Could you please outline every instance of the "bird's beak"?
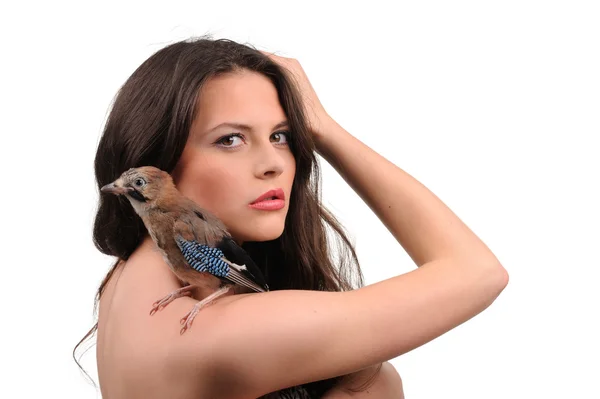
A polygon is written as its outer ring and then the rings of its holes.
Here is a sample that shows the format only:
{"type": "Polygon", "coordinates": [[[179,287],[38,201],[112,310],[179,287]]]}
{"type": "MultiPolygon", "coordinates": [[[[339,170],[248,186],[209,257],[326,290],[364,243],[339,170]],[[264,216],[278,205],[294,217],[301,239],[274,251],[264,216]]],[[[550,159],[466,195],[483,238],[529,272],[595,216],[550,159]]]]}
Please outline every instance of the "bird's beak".
{"type": "Polygon", "coordinates": [[[109,193],[117,195],[130,193],[131,189],[132,188],[117,185],[116,182],[114,182],[104,186],[99,190],[104,193],[109,193]]]}

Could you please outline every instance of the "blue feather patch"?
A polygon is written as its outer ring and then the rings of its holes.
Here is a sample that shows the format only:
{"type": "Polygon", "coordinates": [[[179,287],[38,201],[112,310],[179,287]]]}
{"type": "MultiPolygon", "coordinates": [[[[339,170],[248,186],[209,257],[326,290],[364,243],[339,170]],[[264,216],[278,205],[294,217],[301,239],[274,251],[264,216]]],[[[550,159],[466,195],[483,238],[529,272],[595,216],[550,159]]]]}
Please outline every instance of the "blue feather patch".
{"type": "Polygon", "coordinates": [[[206,272],[218,277],[224,278],[228,276],[231,267],[221,259],[225,256],[221,250],[193,241],[186,240],[180,237],[176,237],[175,239],[180,250],[188,264],[194,269],[200,272],[206,272]]]}

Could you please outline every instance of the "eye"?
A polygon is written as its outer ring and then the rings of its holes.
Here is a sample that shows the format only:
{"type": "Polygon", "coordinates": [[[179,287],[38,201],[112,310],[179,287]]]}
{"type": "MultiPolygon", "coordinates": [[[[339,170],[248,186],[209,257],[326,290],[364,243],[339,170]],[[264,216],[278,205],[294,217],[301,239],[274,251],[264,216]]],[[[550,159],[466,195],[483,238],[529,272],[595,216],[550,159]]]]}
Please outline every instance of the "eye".
{"type": "Polygon", "coordinates": [[[196,210],[194,212],[200,219],[205,220],[207,220],[203,217],[205,216],[200,212],[196,210]]]}
{"type": "Polygon", "coordinates": [[[138,178],[134,181],[134,185],[137,187],[143,187],[146,183],[146,181],[142,178],[138,178]]]}
{"type": "Polygon", "coordinates": [[[241,145],[240,140],[243,144],[244,140],[244,139],[242,135],[238,133],[234,133],[221,137],[214,143],[222,147],[229,148],[235,148],[240,146],[241,145]],[[237,142],[239,144],[234,144],[237,142]]]}
{"type": "Polygon", "coordinates": [[[271,141],[276,143],[279,144],[287,144],[288,142],[288,138],[289,132],[285,131],[280,131],[282,132],[276,132],[271,135],[271,141]]]}

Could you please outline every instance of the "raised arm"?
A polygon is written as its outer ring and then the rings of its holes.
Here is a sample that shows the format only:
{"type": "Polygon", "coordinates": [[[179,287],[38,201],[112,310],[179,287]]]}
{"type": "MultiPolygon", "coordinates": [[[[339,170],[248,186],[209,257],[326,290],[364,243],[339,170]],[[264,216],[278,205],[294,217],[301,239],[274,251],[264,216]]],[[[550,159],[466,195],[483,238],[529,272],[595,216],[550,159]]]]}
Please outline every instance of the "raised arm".
{"type": "MultiPolygon", "coordinates": [[[[213,305],[202,310],[195,319],[195,327],[183,336],[167,340],[157,338],[156,342],[166,342],[164,365],[180,381],[196,381],[204,397],[253,398],[287,387],[355,372],[399,356],[441,335],[473,317],[490,305],[508,283],[508,274],[492,252],[446,205],[421,183],[352,136],[326,114],[297,60],[272,56],[293,73],[307,103],[307,114],[319,151],[336,169],[377,215],[419,267],[415,270],[363,288],[348,292],[330,292],[285,290],[221,298],[213,305]]],[[[172,317],[195,303],[192,298],[181,298],[163,311],[161,317],[172,317]]],[[[169,323],[164,322],[158,328],[166,328],[169,323]]]]}
{"type": "MultiPolygon", "coordinates": [[[[220,397],[242,398],[259,396],[285,387],[350,373],[399,356],[441,335],[476,315],[490,305],[508,283],[507,273],[493,254],[459,218],[422,184],[372,150],[331,121],[329,133],[320,144],[320,150],[381,219],[419,267],[413,271],[351,292],[278,291],[225,298],[200,313],[194,323],[199,326],[180,339],[172,340],[168,351],[171,359],[177,360],[170,366],[189,378],[206,379],[207,373],[215,377],[210,384],[210,394],[220,397]]],[[[192,298],[181,298],[181,306],[191,306],[192,298]]]]}
{"type": "Polygon", "coordinates": [[[375,213],[411,257],[418,267],[432,261],[444,259],[460,259],[498,265],[500,263],[484,243],[433,193],[410,175],[377,153],[347,132],[332,119],[328,117],[321,117],[324,132],[316,135],[318,152],[329,162],[375,213]]]}

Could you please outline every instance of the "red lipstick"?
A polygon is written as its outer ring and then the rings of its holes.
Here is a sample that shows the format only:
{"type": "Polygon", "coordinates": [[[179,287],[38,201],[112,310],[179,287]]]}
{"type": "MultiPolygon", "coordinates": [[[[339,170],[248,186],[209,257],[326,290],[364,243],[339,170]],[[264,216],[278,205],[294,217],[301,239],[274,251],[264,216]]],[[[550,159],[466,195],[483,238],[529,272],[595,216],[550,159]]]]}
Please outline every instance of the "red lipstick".
{"type": "Polygon", "coordinates": [[[252,202],[249,206],[252,208],[260,210],[277,210],[282,209],[285,205],[285,194],[281,188],[276,188],[278,189],[270,190],[260,196],[252,202]]]}

